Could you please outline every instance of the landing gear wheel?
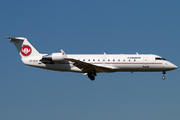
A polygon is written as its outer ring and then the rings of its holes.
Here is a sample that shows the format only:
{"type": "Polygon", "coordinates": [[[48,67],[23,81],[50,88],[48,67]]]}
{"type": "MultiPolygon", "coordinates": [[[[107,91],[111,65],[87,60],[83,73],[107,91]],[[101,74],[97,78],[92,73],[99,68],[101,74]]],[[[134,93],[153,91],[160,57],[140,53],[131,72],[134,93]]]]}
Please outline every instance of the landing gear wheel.
{"type": "Polygon", "coordinates": [[[95,80],[95,77],[92,75],[90,79],[93,81],[95,80]]]}
{"type": "Polygon", "coordinates": [[[97,74],[95,72],[91,74],[95,75],[93,76],[97,76],[97,74]]]}
{"type": "Polygon", "coordinates": [[[164,76],[162,76],[162,78],[164,81],[166,77],[164,76]]]}
{"type": "Polygon", "coordinates": [[[88,74],[88,76],[93,82],[95,79],[95,78],[92,74],[88,74]]]}

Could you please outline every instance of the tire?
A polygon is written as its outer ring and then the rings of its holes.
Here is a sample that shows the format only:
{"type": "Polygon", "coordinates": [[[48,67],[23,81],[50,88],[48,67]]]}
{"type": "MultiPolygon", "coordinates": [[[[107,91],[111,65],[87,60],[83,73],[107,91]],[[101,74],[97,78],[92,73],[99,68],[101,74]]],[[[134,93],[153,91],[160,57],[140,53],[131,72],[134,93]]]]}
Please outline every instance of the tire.
{"type": "Polygon", "coordinates": [[[92,81],[96,79],[95,78],[92,74],[88,74],[88,76],[92,81]]]}
{"type": "Polygon", "coordinates": [[[166,77],[164,76],[162,76],[162,78],[164,81],[166,77]]]}

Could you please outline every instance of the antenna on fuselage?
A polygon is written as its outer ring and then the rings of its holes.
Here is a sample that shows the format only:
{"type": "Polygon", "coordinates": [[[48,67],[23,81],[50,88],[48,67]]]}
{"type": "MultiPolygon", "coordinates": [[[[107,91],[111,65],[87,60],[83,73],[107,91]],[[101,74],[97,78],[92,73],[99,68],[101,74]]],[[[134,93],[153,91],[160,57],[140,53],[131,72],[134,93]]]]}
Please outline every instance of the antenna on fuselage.
{"type": "Polygon", "coordinates": [[[140,55],[137,53],[136,51],[136,55],[140,55]]]}
{"type": "Polygon", "coordinates": [[[106,55],[105,51],[104,53],[103,51],[104,55],[106,55]]]}

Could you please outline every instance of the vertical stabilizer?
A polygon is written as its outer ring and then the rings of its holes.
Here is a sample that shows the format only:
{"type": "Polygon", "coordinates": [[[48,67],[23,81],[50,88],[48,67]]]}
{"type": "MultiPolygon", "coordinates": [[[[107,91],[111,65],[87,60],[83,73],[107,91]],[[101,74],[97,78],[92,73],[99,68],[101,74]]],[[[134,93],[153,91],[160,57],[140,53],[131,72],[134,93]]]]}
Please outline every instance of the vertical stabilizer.
{"type": "Polygon", "coordinates": [[[40,55],[40,54],[31,44],[26,38],[20,37],[13,38],[9,37],[5,37],[11,40],[9,41],[12,42],[13,42],[17,49],[19,53],[22,58],[28,57],[32,57],[40,55]]]}

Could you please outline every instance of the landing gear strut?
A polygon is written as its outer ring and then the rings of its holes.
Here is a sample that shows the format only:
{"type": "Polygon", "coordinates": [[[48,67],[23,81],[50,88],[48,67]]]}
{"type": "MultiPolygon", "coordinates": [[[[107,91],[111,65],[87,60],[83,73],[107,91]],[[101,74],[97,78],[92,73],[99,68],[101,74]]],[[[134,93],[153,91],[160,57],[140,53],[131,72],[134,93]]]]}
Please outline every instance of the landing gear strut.
{"type": "Polygon", "coordinates": [[[165,80],[166,77],[165,76],[166,72],[164,70],[163,73],[162,79],[165,80]]]}

